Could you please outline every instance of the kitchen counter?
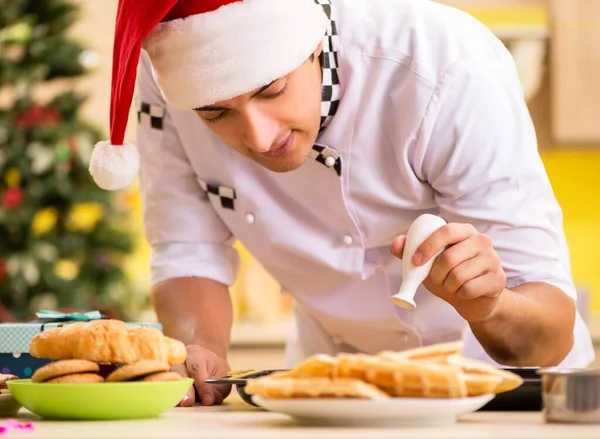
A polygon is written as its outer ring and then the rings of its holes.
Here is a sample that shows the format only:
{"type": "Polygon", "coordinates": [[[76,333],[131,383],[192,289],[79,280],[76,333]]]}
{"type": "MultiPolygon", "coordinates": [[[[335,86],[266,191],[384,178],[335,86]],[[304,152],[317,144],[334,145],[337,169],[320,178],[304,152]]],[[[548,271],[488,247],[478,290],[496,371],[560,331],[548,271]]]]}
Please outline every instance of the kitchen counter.
{"type": "Polygon", "coordinates": [[[143,439],[162,438],[259,439],[304,439],[312,437],[353,439],[376,438],[411,438],[428,439],[457,438],[464,439],[475,438],[496,439],[519,438],[568,439],[599,438],[600,425],[555,424],[545,423],[541,412],[480,412],[466,415],[455,425],[448,427],[379,428],[375,427],[366,428],[310,427],[297,425],[287,416],[276,413],[270,413],[235,401],[221,406],[185,408],[175,408],[155,419],[143,420],[95,422],[67,422],[45,421],[24,410],[19,415],[20,421],[34,421],[36,431],[29,433],[16,431],[2,436],[2,438],[61,439],[143,439]]]}

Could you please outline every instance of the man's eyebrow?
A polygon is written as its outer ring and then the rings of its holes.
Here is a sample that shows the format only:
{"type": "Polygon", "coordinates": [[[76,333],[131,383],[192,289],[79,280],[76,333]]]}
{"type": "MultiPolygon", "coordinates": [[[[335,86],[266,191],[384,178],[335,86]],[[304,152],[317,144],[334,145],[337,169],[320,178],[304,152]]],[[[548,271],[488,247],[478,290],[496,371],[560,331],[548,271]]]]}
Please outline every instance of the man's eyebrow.
{"type": "Polygon", "coordinates": [[[277,80],[274,80],[260,88],[259,90],[254,93],[253,93],[251,97],[253,98],[257,96],[263,92],[271,86],[277,80]]]}
{"type": "MultiPolygon", "coordinates": [[[[194,111],[225,111],[230,109],[226,107],[209,105],[210,106],[198,107],[200,108],[195,108],[194,111]]],[[[259,95],[271,86],[277,80],[274,80],[267,84],[261,87],[261,88],[251,95],[251,99],[259,95]]]]}
{"type": "Polygon", "coordinates": [[[213,106],[209,105],[210,106],[198,107],[200,108],[195,108],[194,111],[224,111],[230,109],[226,107],[217,106],[213,106]]]}

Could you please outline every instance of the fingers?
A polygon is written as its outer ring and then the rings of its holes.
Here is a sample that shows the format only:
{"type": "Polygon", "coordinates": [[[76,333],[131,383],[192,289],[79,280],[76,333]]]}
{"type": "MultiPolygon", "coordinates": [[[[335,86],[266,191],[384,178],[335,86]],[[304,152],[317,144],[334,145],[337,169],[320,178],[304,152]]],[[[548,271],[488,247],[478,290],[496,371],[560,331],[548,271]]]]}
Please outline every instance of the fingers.
{"type": "MultiPolygon", "coordinates": [[[[184,407],[191,407],[195,405],[195,395],[194,386],[191,386],[190,388],[179,404],[179,406],[184,407]]],[[[189,377],[185,364],[183,365],[177,365],[172,367],[172,371],[178,373],[185,378],[189,377]]]]}
{"type": "Polygon", "coordinates": [[[493,248],[486,246],[487,237],[480,237],[486,235],[473,235],[465,240],[448,248],[441,254],[433,265],[427,281],[428,286],[438,292],[442,292],[444,300],[458,299],[463,300],[470,300],[492,294],[503,289],[505,285],[506,277],[501,265],[500,258],[493,248]]]}
{"type": "Polygon", "coordinates": [[[498,283],[493,274],[489,272],[487,272],[480,275],[470,278],[459,287],[456,291],[455,296],[462,300],[470,300],[486,296],[494,300],[500,293],[495,294],[493,298],[489,295],[490,291],[501,291],[504,287],[499,283],[498,283]]]}
{"type": "Polygon", "coordinates": [[[487,266],[481,258],[474,257],[462,263],[451,270],[443,283],[443,289],[456,298],[463,300],[468,300],[473,299],[483,294],[487,290],[480,290],[470,288],[467,284],[474,285],[479,284],[479,282],[472,282],[478,278],[485,276],[487,270],[487,266]]]}
{"type": "Polygon", "coordinates": [[[203,405],[211,405],[215,402],[216,398],[214,394],[216,390],[214,385],[204,383],[205,379],[209,378],[207,368],[206,360],[198,355],[193,355],[193,349],[189,349],[188,353],[187,366],[189,375],[194,381],[194,386],[198,394],[199,402],[203,405]]]}
{"type": "Polygon", "coordinates": [[[471,238],[469,238],[464,241],[450,247],[440,254],[430,271],[429,278],[430,282],[437,286],[457,286],[449,291],[455,292],[467,279],[463,279],[465,275],[472,272],[473,268],[461,265],[465,263],[478,255],[479,250],[471,238]]]}
{"type": "Polygon", "coordinates": [[[428,261],[435,255],[446,247],[457,243],[466,239],[470,236],[478,233],[476,229],[470,224],[454,223],[449,223],[434,231],[416,250],[412,261],[413,265],[418,266],[422,265],[428,261]]]}
{"type": "Polygon", "coordinates": [[[203,405],[223,404],[223,395],[227,393],[227,386],[210,384],[205,383],[204,380],[210,378],[223,371],[220,370],[220,364],[215,363],[223,361],[213,353],[199,346],[188,346],[187,370],[190,377],[194,379],[194,386],[198,394],[199,402],[203,405]]]}
{"type": "Polygon", "coordinates": [[[202,374],[196,374],[192,372],[192,376],[194,379],[194,385],[198,393],[199,401],[201,404],[207,406],[217,404],[215,405],[219,405],[223,403],[223,393],[225,393],[225,387],[228,386],[210,384],[204,383],[204,379],[208,378],[208,376],[201,378],[202,374]]]}
{"type": "Polygon", "coordinates": [[[400,259],[402,259],[404,247],[406,240],[406,235],[402,235],[397,237],[392,241],[390,248],[391,253],[395,256],[400,259]]]}

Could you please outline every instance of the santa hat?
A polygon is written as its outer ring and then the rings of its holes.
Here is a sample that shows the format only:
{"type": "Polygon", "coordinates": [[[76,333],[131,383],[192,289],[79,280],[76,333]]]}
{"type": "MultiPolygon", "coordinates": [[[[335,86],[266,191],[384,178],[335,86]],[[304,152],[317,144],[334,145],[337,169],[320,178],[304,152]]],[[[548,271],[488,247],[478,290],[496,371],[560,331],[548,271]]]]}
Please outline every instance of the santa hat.
{"type": "Polygon", "coordinates": [[[154,78],[168,105],[180,110],[190,110],[235,97],[265,85],[299,67],[316,48],[324,36],[328,25],[328,19],[323,10],[314,0],[153,0],[119,0],[116,23],[113,58],[110,121],[110,140],[101,142],[94,147],[89,169],[97,185],[106,190],[116,190],[128,185],[138,176],[139,156],[135,146],[123,139],[133,96],[138,62],[142,47],[147,53],[153,70],[154,78]]]}

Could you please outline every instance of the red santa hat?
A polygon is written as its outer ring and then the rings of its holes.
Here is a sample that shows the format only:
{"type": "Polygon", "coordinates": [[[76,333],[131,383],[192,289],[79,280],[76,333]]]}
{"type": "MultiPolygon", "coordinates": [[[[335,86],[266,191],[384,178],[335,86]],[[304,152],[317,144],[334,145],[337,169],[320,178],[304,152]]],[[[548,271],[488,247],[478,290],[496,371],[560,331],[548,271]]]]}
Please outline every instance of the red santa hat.
{"type": "Polygon", "coordinates": [[[153,71],[155,80],[169,106],[181,110],[192,110],[249,92],[293,71],[306,60],[322,40],[328,25],[328,19],[321,7],[312,0],[145,0],[142,6],[138,0],[119,0],[116,23],[113,58],[110,117],[110,140],[101,142],[94,147],[89,169],[97,185],[106,190],[117,190],[130,184],[137,176],[139,165],[139,155],[133,144],[124,141],[125,130],[134,92],[137,66],[142,48],[147,52],[153,71]]]}

